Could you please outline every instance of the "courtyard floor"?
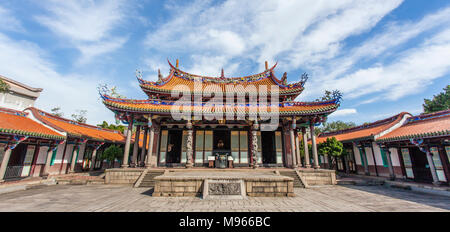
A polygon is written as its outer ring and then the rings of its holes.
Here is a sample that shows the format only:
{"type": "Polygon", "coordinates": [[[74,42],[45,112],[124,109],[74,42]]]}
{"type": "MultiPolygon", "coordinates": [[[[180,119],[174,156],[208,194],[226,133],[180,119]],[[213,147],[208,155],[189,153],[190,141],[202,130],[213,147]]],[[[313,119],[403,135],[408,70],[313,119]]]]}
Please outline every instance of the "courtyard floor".
{"type": "Polygon", "coordinates": [[[189,197],[169,198],[151,197],[151,190],[143,188],[134,188],[127,186],[101,185],[56,185],[36,187],[28,190],[2,194],[0,196],[0,211],[115,211],[119,212],[128,211],[138,212],[155,211],[194,211],[198,212],[225,211],[263,212],[284,211],[292,212],[305,211],[313,212],[326,211],[366,212],[383,211],[450,211],[450,198],[446,197],[417,193],[406,190],[396,189],[379,186],[323,186],[306,189],[295,189],[296,197],[284,198],[261,198],[251,197],[245,200],[203,200],[199,198],[189,197]]]}

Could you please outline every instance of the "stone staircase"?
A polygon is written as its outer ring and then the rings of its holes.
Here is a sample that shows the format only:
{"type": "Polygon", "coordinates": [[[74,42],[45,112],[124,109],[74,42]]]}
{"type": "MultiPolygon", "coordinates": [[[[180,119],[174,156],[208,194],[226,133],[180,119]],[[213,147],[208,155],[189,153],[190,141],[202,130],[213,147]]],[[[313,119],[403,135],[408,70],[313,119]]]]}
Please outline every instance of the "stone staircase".
{"type": "Polygon", "coordinates": [[[164,174],[164,170],[150,170],[146,172],[144,177],[138,185],[134,187],[139,187],[152,188],[155,186],[155,182],[154,177],[159,176],[163,174],[164,174]]]}
{"type": "Polygon", "coordinates": [[[305,186],[301,179],[300,178],[295,170],[291,170],[289,171],[279,171],[280,175],[290,177],[294,179],[294,188],[305,188],[305,186]]]}

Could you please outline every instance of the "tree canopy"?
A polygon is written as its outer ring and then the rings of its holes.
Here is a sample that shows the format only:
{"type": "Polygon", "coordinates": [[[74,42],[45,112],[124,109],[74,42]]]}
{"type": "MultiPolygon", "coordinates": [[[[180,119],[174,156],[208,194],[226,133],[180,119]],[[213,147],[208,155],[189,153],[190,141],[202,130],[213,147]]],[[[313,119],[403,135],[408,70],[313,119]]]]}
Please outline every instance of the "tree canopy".
{"type": "Polygon", "coordinates": [[[71,116],[73,120],[78,122],[81,123],[86,123],[87,119],[86,117],[87,111],[88,110],[77,110],[76,113],[72,114],[71,116]]]}
{"type": "Polygon", "coordinates": [[[97,124],[97,126],[102,128],[114,130],[120,131],[122,134],[126,128],[126,126],[122,125],[109,124],[105,121],[104,120],[102,124],[97,124]]]}
{"type": "Polygon", "coordinates": [[[54,114],[54,115],[59,117],[63,117],[64,113],[63,115],[63,112],[61,112],[61,107],[57,106],[59,107],[55,107],[51,109],[52,114],[54,114]]]}
{"type": "Polygon", "coordinates": [[[0,78],[0,93],[4,93],[8,92],[10,88],[8,84],[2,80],[0,78]]]}
{"type": "Polygon", "coordinates": [[[322,125],[322,126],[316,128],[315,133],[316,131],[316,135],[323,133],[341,130],[347,129],[353,127],[354,127],[357,125],[353,122],[345,122],[338,120],[339,121],[329,122],[331,123],[325,122],[322,125]]]}
{"type": "Polygon", "coordinates": [[[446,110],[450,109],[450,85],[447,85],[443,90],[445,91],[438,94],[439,95],[434,95],[432,100],[426,99],[424,99],[424,102],[423,107],[424,113],[431,113],[439,111],[446,110]]]}
{"type": "Polygon", "coordinates": [[[123,149],[118,146],[114,145],[112,145],[110,146],[103,151],[105,152],[102,153],[100,158],[103,160],[106,160],[110,162],[110,164],[114,164],[114,163],[116,159],[121,160],[123,157],[123,149]]]}
{"type": "Polygon", "coordinates": [[[326,138],[328,139],[326,141],[319,144],[318,145],[318,152],[321,154],[327,155],[334,156],[336,157],[341,155],[343,152],[343,144],[334,137],[330,138],[326,138]]]}

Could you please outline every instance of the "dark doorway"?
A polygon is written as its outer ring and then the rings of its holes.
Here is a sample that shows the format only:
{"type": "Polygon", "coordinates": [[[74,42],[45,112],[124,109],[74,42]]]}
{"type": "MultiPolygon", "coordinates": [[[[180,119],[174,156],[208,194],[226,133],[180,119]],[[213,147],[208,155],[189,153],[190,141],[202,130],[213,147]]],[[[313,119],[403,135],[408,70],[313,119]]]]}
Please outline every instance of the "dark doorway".
{"type": "Polygon", "coordinates": [[[272,131],[262,131],[261,134],[262,155],[262,160],[263,164],[275,164],[276,162],[276,156],[275,137],[275,133],[272,131]]]}
{"type": "Polygon", "coordinates": [[[182,131],[180,130],[169,130],[168,133],[167,154],[166,159],[166,163],[170,164],[173,163],[180,163],[181,159],[181,155],[182,135],[182,131]]]}
{"type": "Polygon", "coordinates": [[[230,142],[231,135],[231,131],[229,130],[215,130],[213,133],[213,149],[216,150],[227,150],[227,151],[231,149],[230,142]]]}
{"type": "Polygon", "coordinates": [[[414,176],[414,180],[418,182],[426,182],[430,183],[433,181],[429,165],[425,153],[421,152],[418,148],[414,147],[409,149],[411,157],[412,167],[414,176]]]}

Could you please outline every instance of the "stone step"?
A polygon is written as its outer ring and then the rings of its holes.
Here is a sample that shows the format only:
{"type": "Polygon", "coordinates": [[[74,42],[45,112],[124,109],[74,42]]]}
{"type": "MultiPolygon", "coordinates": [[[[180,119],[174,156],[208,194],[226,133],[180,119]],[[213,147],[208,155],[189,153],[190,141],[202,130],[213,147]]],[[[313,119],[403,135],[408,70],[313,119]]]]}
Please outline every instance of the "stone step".
{"type": "Polygon", "coordinates": [[[303,188],[305,187],[301,180],[298,176],[296,172],[294,171],[282,171],[281,170],[280,175],[290,177],[294,179],[294,188],[303,188]]]}

